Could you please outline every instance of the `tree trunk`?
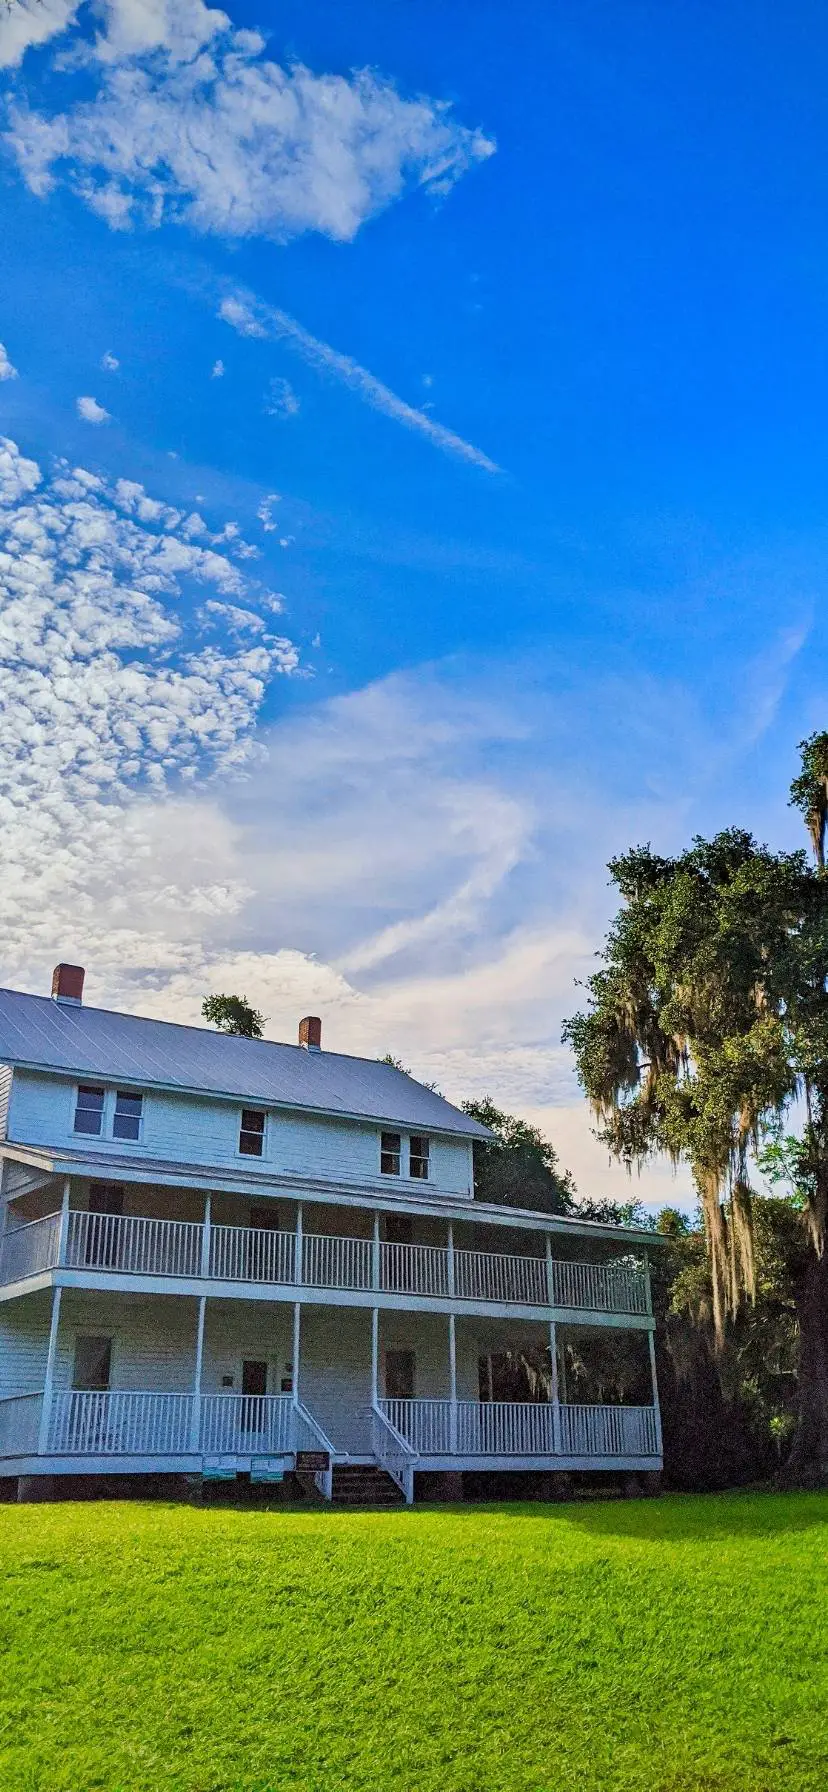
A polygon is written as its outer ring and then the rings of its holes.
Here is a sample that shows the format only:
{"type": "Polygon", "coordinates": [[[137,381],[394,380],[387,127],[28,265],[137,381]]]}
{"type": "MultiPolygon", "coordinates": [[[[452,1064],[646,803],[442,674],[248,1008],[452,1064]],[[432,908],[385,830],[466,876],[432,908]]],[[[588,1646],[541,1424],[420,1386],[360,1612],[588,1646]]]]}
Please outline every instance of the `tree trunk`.
{"type": "Polygon", "coordinates": [[[792,1483],[811,1484],[828,1482],[828,1249],[819,1254],[809,1239],[801,1285],[797,1291],[797,1307],[799,1327],[798,1402],[798,1422],[791,1453],[782,1478],[792,1483]]]}

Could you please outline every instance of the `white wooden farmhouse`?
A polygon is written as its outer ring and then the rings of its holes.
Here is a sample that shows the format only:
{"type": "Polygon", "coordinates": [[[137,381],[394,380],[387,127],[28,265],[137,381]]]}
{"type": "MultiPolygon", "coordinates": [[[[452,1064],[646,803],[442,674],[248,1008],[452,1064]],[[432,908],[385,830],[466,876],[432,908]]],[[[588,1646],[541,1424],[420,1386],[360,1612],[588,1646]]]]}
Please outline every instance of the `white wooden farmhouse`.
{"type": "Polygon", "coordinates": [[[83,1006],[81,968],[59,965],[50,998],[0,990],[2,1241],[0,1248],[0,1476],[168,1473],[277,1480],[291,1469],[311,1475],[328,1499],[372,1483],[412,1500],[419,1471],[469,1470],[658,1470],[662,1464],[645,1233],[482,1204],[474,1199],[471,1144],[486,1131],[435,1093],[388,1064],[323,1051],[319,1019],[301,1021],[298,1046],[245,1039],[83,1006]],[[651,1375],[652,1403],[632,1406],[569,1404],[559,1369],[561,1328],[635,1330],[651,1375]],[[494,1398],[502,1354],[529,1346],[551,1350],[551,1399],[510,1401],[494,1398]]]}

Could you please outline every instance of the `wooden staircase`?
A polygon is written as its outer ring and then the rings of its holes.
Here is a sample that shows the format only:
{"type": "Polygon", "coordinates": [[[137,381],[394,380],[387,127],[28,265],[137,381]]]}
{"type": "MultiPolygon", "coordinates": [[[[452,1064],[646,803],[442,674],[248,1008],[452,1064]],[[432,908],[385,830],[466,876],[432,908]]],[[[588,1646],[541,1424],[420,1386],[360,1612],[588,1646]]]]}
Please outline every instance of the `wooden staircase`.
{"type": "Polygon", "coordinates": [[[333,1468],[332,1503],[341,1506],[348,1506],[366,1509],[386,1509],[404,1506],[405,1502],[402,1492],[388,1473],[377,1465],[335,1464],[333,1468]]]}

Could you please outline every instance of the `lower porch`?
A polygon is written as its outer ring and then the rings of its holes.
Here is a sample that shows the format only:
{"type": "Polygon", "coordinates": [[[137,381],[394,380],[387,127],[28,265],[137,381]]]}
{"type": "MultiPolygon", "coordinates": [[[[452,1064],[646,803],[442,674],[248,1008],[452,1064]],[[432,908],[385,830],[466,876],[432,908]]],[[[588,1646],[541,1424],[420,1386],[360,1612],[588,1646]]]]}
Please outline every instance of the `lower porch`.
{"type": "MultiPolygon", "coordinates": [[[[176,1296],[117,1296],[58,1288],[15,1303],[2,1314],[5,1389],[0,1389],[0,1473],[11,1475],[181,1473],[226,1479],[241,1473],[263,1481],[304,1469],[328,1497],[336,1463],[380,1466],[411,1499],[415,1470],[658,1470],[662,1463],[657,1401],[644,1397],[650,1370],[646,1335],[630,1334],[629,1349],[639,1354],[618,1399],[568,1399],[565,1341],[541,1325],[430,1314],[258,1304],[176,1296]]],[[[614,1350],[623,1350],[622,1334],[614,1334],[614,1350]]]]}

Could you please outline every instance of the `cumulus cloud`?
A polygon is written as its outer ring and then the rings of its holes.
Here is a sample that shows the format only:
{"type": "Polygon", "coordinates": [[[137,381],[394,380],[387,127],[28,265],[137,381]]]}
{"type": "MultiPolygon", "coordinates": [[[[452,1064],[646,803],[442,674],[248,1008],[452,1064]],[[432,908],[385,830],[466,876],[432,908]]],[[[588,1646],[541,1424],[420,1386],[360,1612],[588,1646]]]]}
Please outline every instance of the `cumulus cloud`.
{"type": "MultiPolygon", "coordinates": [[[[169,880],[169,866],[153,861],[154,804],[174,803],[181,788],[197,789],[217,773],[239,775],[250,762],[253,727],[270,680],[298,666],[292,644],[256,613],[262,594],[225,555],[184,535],[179,512],[149,497],[136,481],[107,482],[83,468],[60,466],[49,482],[11,440],[0,440],[0,655],[5,695],[0,717],[0,820],[5,848],[0,914],[7,968],[24,968],[46,946],[53,953],[58,936],[108,941],[104,958],[138,930],[129,905],[140,889],[149,915],[169,880]],[[210,612],[208,629],[191,599],[198,591],[229,610],[210,612]]],[[[228,912],[239,892],[208,878],[198,899],[213,912],[228,912]]],[[[164,945],[155,932],[151,949],[164,957],[164,945]]]]}
{"type": "MultiPolygon", "coordinates": [[[[257,32],[233,30],[226,15],[195,0],[103,0],[104,28],[84,54],[97,85],[93,97],[54,113],[29,109],[23,100],[11,105],[8,143],[32,192],[43,195],[61,178],[115,230],[176,219],[201,232],[236,237],[259,235],[284,241],[310,229],[345,242],[412,183],[441,195],[495,147],[482,131],[459,124],[446,104],[424,97],[406,98],[371,69],[345,76],[318,74],[298,64],[284,67],[264,56],[264,40],[257,32]]],[[[8,60],[19,60],[27,43],[41,41],[74,17],[73,6],[48,16],[56,21],[38,34],[25,23],[9,41],[8,60]]]]}
{"type": "Polygon", "coordinates": [[[242,336],[262,340],[277,340],[285,343],[312,367],[344,384],[373,409],[423,436],[435,446],[490,473],[499,472],[497,464],[482,451],[420,410],[408,404],[351,357],[343,354],[313,335],[287,313],[265,304],[249,293],[227,294],[220,302],[218,316],[242,336]]]}
{"type": "Polygon", "coordinates": [[[17,4],[0,7],[0,68],[18,67],[29,49],[43,44],[52,38],[63,33],[76,16],[80,0],[18,0],[17,4]]]}
{"type": "Polygon", "coordinates": [[[219,358],[214,361],[211,371],[211,378],[215,379],[223,377],[226,371],[223,361],[219,358]]]}
{"type": "Polygon", "coordinates": [[[102,424],[111,420],[109,412],[92,396],[79,396],[76,401],[76,409],[80,418],[92,424],[102,424]]]}
{"type": "Polygon", "coordinates": [[[265,414],[287,420],[299,413],[300,401],[289,381],[283,378],[272,378],[269,384],[264,403],[265,414]]]}
{"type": "Polygon", "coordinates": [[[4,345],[0,342],[0,382],[16,379],[18,377],[18,373],[11,361],[4,345]]]}
{"type": "Polygon", "coordinates": [[[117,357],[110,351],[106,351],[102,356],[100,365],[102,369],[109,372],[113,372],[119,369],[120,363],[117,357]]]}

